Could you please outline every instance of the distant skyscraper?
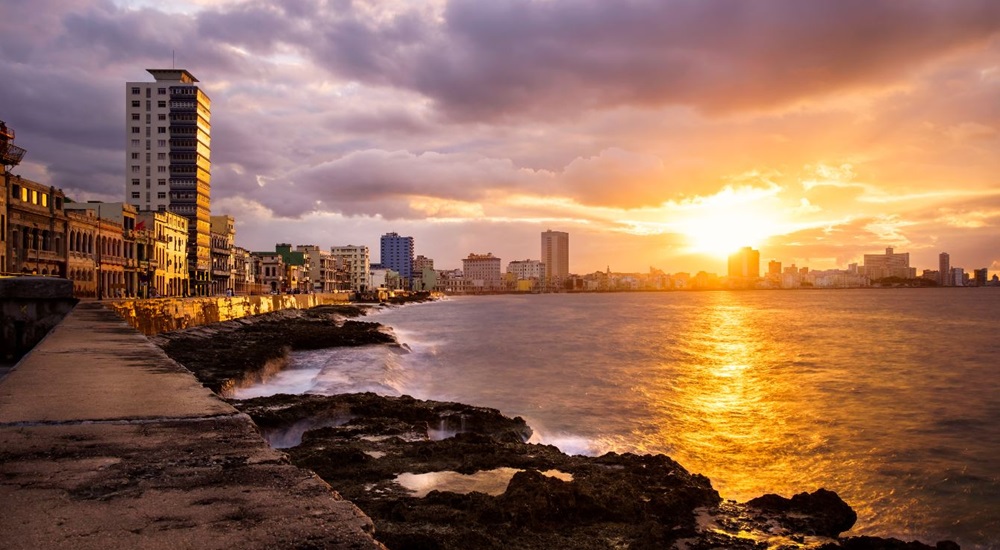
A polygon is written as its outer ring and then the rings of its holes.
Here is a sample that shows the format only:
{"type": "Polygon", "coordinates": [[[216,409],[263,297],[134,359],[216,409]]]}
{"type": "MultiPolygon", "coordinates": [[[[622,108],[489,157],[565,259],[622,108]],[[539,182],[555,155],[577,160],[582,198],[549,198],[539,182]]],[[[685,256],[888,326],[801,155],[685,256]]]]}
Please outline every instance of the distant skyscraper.
{"type": "Polygon", "coordinates": [[[569,233],[549,230],[541,233],[541,262],[545,264],[546,274],[546,281],[548,285],[559,285],[569,277],[569,233]]]}
{"type": "Polygon", "coordinates": [[[952,286],[950,259],[950,254],[943,252],[939,254],[939,283],[942,286],[952,286]]]}
{"type": "Polygon", "coordinates": [[[126,167],[125,200],[140,210],[169,211],[187,218],[189,227],[188,250],[191,292],[201,295],[209,293],[211,281],[210,160],[210,98],[195,84],[199,81],[185,69],[147,69],[156,82],[126,82],[126,167]]]}
{"type": "Polygon", "coordinates": [[[401,236],[397,233],[392,232],[381,235],[380,246],[380,262],[382,266],[397,272],[405,282],[405,288],[409,288],[412,280],[414,253],[414,242],[413,237],[401,236]]]}
{"type": "Polygon", "coordinates": [[[759,278],[760,274],[760,252],[749,247],[744,247],[735,253],[729,256],[728,263],[728,274],[730,278],[753,279],[759,278]]]}

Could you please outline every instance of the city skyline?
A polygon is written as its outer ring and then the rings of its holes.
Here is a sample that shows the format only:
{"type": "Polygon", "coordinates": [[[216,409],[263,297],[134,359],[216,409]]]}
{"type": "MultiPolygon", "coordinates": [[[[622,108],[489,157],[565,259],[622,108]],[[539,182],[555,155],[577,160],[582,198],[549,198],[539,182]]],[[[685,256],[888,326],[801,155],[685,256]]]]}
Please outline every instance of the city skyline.
{"type": "Polygon", "coordinates": [[[822,269],[842,268],[886,247],[906,250],[917,268],[934,268],[945,251],[953,265],[1000,272],[1000,201],[997,102],[1000,97],[1000,5],[987,1],[921,1],[917,7],[890,2],[747,2],[737,10],[718,9],[726,2],[638,2],[620,6],[584,1],[474,3],[470,1],[354,4],[335,10],[320,3],[181,2],[164,9],[142,0],[58,2],[6,2],[0,29],[0,68],[10,84],[0,89],[1,117],[18,130],[18,144],[30,151],[15,173],[57,187],[78,200],[120,201],[126,152],[123,148],[124,83],[148,80],[147,68],[181,66],[200,76],[212,103],[212,212],[236,217],[237,245],[266,250],[278,241],[329,246],[360,242],[374,249],[377,236],[392,231],[413,236],[417,250],[444,268],[457,267],[468,252],[489,250],[503,259],[535,258],[539,233],[551,227],[574,235],[569,268],[577,274],[603,270],[725,271],[728,252],[751,245],[765,258],[822,269]],[[501,46],[517,36],[518,53],[501,46]]]}

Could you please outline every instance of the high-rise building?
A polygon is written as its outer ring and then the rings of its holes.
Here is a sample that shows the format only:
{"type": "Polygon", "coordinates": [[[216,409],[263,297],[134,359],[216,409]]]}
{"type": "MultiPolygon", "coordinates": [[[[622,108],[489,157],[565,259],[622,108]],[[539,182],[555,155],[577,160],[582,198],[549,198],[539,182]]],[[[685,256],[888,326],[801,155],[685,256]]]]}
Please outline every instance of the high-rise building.
{"type": "Polygon", "coordinates": [[[912,279],[916,277],[916,269],[909,266],[909,253],[895,253],[893,248],[889,247],[884,254],[864,254],[864,264],[861,268],[861,272],[871,280],[876,281],[883,278],[894,277],[904,279],[912,279]]]}
{"type": "Polygon", "coordinates": [[[380,244],[380,264],[384,267],[397,272],[402,280],[405,288],[409,288],[412,281],[414,253],[414,242],[413,237],[401,236],[397,233],[392,232],[381,235],[380,244]]]}
{"type": "Polygon", "coordinates": [[[126,170],[125,199],[140,210],[169,211],[187,218],[189,230],[188,247],[188,263],[191,292],[203,296],[210,292],[211,279],[210,162],[210,100],[197,84],[198,80],[185,69],[148,69],[155,82],[126,82],[126,170]]]}
{"type": "Polygon", "coordinates": [[[728,275],[731,278],[748,279],[757,279],[760,275],[760,255],[759,251],[748,247],[744,247],[728,257],[728,275]]]}
{"type": "Polygon", "coordinates": [[[942,286],[952,286],[950,259],[950,254],[943,252],[939,254],[939,269],[938,271],[940,279],[938,282],[942,286]]]}
{"type": "Polygon", "coordinates": [[[547,230],[541,233],[541,261],[545,266],[546,272],[545,277],[546,285],[558,287],[569,277],[569,234],[565,232],[547,230]]]}

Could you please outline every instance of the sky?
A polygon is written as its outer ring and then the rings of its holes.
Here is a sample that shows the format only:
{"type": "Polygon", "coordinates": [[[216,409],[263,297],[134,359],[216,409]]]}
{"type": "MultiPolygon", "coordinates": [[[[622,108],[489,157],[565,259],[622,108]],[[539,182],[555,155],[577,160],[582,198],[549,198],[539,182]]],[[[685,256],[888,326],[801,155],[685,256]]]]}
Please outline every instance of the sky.
{"type": "Polygon", "coordinates": [[[238,246],[273,251],[275,243],[370,246],[377,262],[379,235],[392,231],[415,237],[415,252],[434,259],[436,268],[458,268],[467,254],[491,252],[506,261],[540,258],[540,232],[550,229],[570,232],[570,271],[726,272],[725,254],[742,245],[760,249],[762,259],[818,269],[841,268],[888,247],[910,253],[911,267],[936,269],[939,252],[949,252],[952,266],[1000,272],[1000,3],[995,0],[356,0],[180,0],[4,0],[0,6],[0,118],[17,131],[16,143],[29,151],[14,173],[61,188],[75,200],[123,201],[125,190],[125,82],[153,80],[145,69],[178,67],[192,72],[212,101],[212,213],[235,216],[238,246]]]}

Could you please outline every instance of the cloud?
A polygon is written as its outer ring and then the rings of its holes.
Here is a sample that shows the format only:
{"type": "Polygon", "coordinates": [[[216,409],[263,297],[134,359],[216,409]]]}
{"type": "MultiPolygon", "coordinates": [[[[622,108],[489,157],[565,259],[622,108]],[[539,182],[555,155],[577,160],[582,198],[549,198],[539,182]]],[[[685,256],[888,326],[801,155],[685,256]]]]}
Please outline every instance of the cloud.
{"type": "Polygon", "coordinates": [[[658,105],[683,104],[714,112],[774,107],[850,89],[886,86],[927,63],[957,50],[983,44],[1000,28],[1000,5],[987,0],[944,3],[931,0],[902,3],[885,0],[849,0],[746,2],[738,0],[607,3],[599,0],[501,1],[455,0],[448,3],[440,22],[412,11],[387,19],[338,18],[326,21],[325,45],[315,50],[318,63],[347,78],[414,89],[433,99],[441,111],[456,119],[476,119],[565,116],[584,110],[630,104],[658,105]]]}

